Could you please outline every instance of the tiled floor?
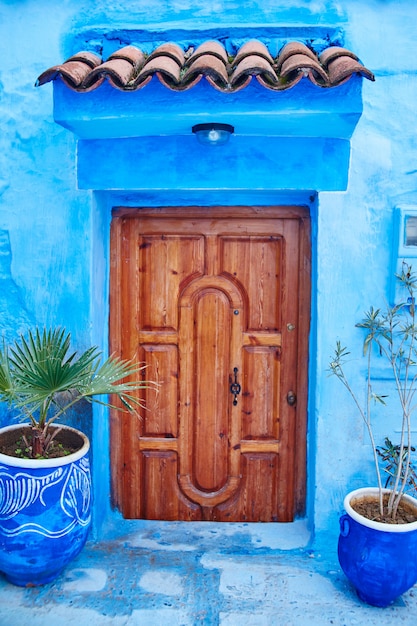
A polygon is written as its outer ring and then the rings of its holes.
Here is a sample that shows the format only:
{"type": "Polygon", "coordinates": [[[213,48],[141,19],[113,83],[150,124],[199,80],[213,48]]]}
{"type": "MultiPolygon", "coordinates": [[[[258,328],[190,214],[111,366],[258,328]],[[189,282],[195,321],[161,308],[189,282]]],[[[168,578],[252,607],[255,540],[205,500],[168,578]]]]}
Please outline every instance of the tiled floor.
{"type": "Polygon", "coordinates": [[[329,545],[324,552],[294,547],[308,537],[301,523],[282,530],[282,536],[276,533],[277,525],[231,525],[227,527],[208,523],[199,524],[140,522],[120,522],[106,541],[98,543],[89,542],[80,555],[55,582],[38,588],[18,588],[0,578],[0,626],[137,626],[193,626],[201,624],[209,626],[321,626],[329,624],[337,626],[380,626],[398,624],[415,626],[417,619],[417,587],[405,594],[391,606],[383,610],[362,604],[339,568],[334,544],[329,545]]]}

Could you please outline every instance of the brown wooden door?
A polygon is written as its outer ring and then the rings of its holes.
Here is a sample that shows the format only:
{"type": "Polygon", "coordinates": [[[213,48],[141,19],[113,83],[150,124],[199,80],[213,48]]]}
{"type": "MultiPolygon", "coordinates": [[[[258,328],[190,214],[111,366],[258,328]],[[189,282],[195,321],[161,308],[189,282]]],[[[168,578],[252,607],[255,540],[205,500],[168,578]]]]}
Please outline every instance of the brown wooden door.
{"type": "Polygon", "coordinates": [[[146,376],[160,382],[160,392],[145,391],[146,408],[138,419],[117,413],[112,416],[112,473],[114,501],[126,517],[168,520],[267,521],[291,521],[304,507],[307,370],[307,342],[309,315],[309,220],[307,210],[299,207],[215,208],[115,210],[112,223],[111,314],[111,348],[126,359],[134,356],[148,365],[146,376]]]}

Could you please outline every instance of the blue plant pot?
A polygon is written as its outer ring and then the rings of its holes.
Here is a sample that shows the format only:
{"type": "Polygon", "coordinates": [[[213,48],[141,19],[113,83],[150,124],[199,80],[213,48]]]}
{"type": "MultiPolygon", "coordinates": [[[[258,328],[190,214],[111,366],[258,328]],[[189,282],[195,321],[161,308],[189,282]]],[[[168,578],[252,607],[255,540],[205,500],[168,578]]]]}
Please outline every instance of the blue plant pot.
{"type": "MultiPolygon", "coordinates": [[[[91,521],[91,479],[89,457],[89,440],[83,433],[68,427],[62,427],[68,436],[77,439],[82,447],[77,452],[61,458],[40,460],[20,459],[0,454],[0,570],[11,583],[21,586],[45,584],[55,579],[75,556],[80,552],[86,541],[91,521]]],[[[0,430],[0,437],[3,432],[21,428],[23,426],[11,426],[0,430]]]]}
{"type": "MultiPolygon", "coordinates": [[[[354,511],[350,503],[354,499],[378,495],[378,490],[374,488],[357,489],[347,495],[344,502],[346,514],[340,518],[340,533],[338,547],[338,555],[340,564],[347,577],[356,589],[360,599],[373,606],[386,607],[415,584],[417,580],[417,522],[406,524],[386,524],[369,520],[354,511]]],[[[415,506],[417,513],[417,500],[409,496],[403,496],[415,506]]]]}

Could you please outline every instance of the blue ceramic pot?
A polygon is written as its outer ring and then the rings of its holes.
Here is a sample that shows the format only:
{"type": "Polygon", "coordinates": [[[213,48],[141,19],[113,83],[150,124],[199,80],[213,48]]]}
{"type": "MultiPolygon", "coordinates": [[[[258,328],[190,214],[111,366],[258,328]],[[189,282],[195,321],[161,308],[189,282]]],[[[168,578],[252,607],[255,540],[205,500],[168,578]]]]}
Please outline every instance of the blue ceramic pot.
{"type": "MultiPolygon", "coordinates": [[[[406,524],[386,524],[369,520],[352,509],[351,502],[355,499],[378,495],[378,489],[374,488],[357,489],[348,494],[344,500],[345,514],[340,519],[340,533],[338,547],[339,562],[346,576],[355,587],[360,598],[367,603],[379,607],[386,607],[417,582],[417,522],[406,524]]],[[[403,496],[415,507],[417,512],[417,500],[409,496],[403,496]]]]}
{"type": "MultiPolygon", "coordinates": [[[[0,454],[0,570],[10,582],[19,586],[38,585],[52,581],[80,551],[86,542],[91,520],[91,479],[89,459],[89,441],[84,434],[72,428],[62,427],[65,431],[65,436],[73,438],[82,446],[77,452],[61,458],[40,460],[20,459],[0,454]]],[[[23,428],[19,425],[0,429],[0,436],[6,431],[23,428]]]]}

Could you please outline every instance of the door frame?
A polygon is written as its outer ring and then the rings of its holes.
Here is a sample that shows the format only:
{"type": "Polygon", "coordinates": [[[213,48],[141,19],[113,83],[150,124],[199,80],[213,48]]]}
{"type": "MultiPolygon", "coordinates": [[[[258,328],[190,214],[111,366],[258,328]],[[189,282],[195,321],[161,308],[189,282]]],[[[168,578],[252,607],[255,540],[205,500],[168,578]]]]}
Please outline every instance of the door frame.
{"type": "MultiPolygon", "coordinates": [[[[294,467],[294,518],[305,515],[306,505],[307,450],[307,418],[308,398],[309,342],[311,303],[311,226],[310,211],[308,205],[248,206],[216,206],[166,207],[146,208],[117,206],[113,208],[112,216],[133,218],[140,212],[147,215],[166,217],[176,217],[180,220],[189,218],[198,213],[215,218],[220,217],[224,218],[227,213],[239,211],[244,217],[275,217],[283,219],[298,219],[300,227],[299,254],[299,296],[298,324],[297,400],[294,429],[295,433],[296,459],[294,467]]],[[[120,276],[117,261],[118,245],[114,240],[113,218],[111,223],[110,268],[110,291],[109,332],[110,352],[120,354],[121,350],[121,303],[117,293],[117,286],[120,276]]],[[[115,428],[110,429],[112,504],[118,507],[120,487],[117,478],[117,468],[122,460],[120,456],[120,442],[115,435],[115,428]]]]}

